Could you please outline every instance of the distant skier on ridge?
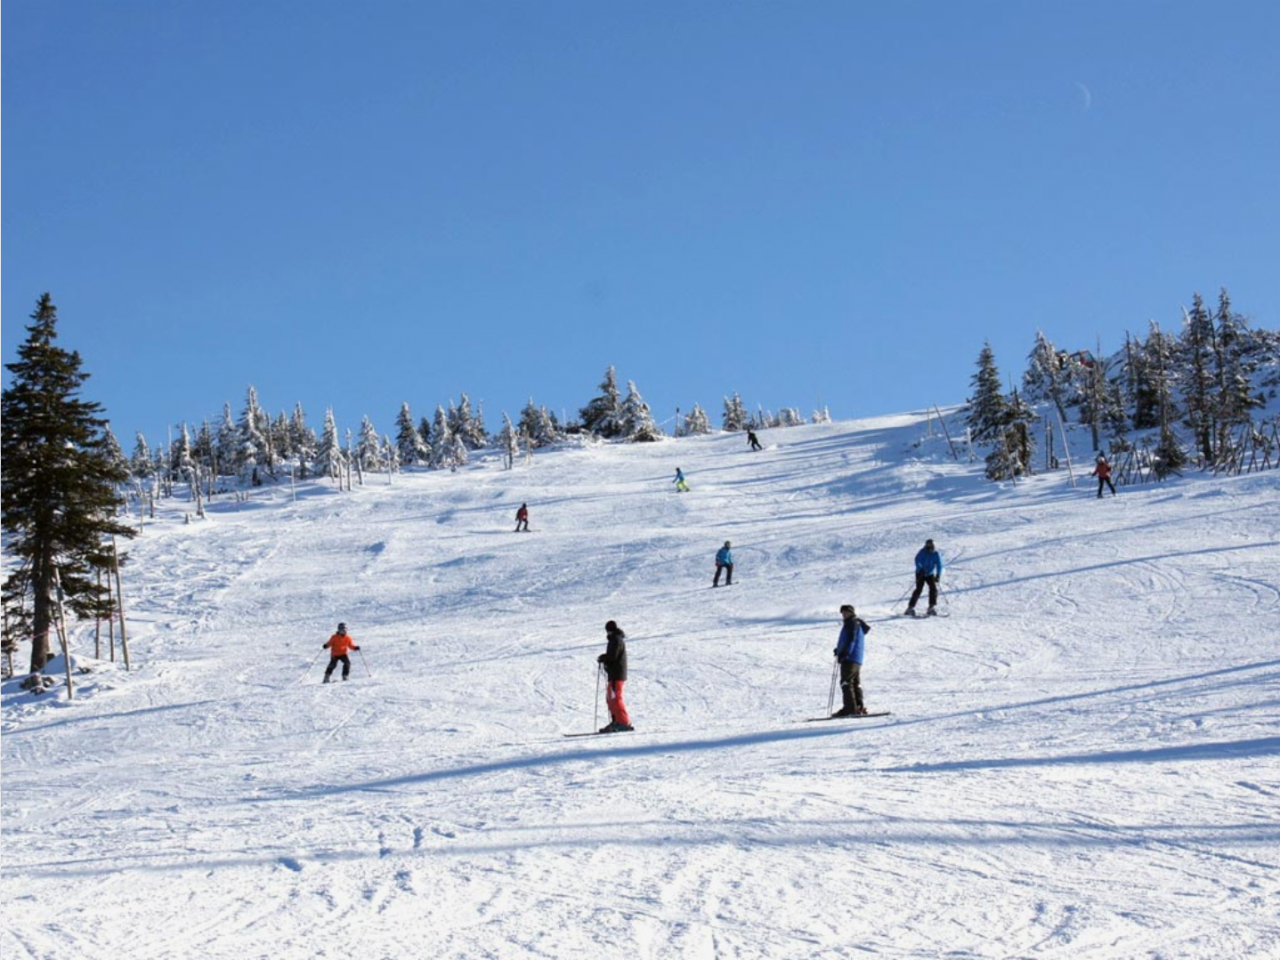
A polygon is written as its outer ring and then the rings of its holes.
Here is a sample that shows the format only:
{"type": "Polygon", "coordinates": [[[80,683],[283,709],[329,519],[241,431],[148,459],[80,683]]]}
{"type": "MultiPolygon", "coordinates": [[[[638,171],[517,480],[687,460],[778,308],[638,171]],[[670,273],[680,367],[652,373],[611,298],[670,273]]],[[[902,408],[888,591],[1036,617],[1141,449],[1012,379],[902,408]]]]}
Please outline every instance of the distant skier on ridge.
{"type": "Polygon", "coordinates": [[[910,616],[917,616],[915,608],[925,585],[929,586],[929,604],[926,615],[933,616],[937,613],[938,582],[942,574],[943,564],[940,553],[936,550],[933,539],[927,539],[923,548],[915,555],[915,587],[905,613],[910,616]]]}
{"type": "Polygon", "coordinates": [[[349,677],[351,666],[347,651],[361,649],[347,633],[346,624],[340,622],[337,626],[337,631],[323,644],[323,648],[330,650],[330,660],[324,674],[323,683],[331,683],[331,676],[339,662],[343,663],[342,680],[346,681],[349,677]]]}

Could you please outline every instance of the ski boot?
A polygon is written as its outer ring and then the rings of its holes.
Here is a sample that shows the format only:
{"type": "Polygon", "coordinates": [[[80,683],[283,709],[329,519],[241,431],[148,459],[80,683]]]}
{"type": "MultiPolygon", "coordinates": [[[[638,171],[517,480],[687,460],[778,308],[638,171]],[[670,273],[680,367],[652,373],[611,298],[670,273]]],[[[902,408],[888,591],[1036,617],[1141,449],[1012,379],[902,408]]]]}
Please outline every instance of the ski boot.
{"type": "Polygon", "coordinates": [[[926,616],[937,616],[937,611],[936,606],[931,606],[927,608],[926,616]]]}

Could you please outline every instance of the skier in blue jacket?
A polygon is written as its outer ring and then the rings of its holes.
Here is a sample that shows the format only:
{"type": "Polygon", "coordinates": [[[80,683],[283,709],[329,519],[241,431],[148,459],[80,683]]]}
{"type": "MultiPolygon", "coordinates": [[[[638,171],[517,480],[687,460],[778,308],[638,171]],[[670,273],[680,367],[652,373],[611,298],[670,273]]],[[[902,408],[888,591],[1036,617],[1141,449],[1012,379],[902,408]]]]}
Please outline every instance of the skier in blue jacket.
{"type": "Polygon", "coordinates": [[[725,541],[723,547],[717,551],[715,558],[715,574],[713,580],[713,587],[718,587],[722,569],[726,575],[726,585],[732,585],[733,567],[733,561],[730,541],[725,541]]]}
{"type": "Polygon", "coordinates": [[[915,607],[925,585],[929,586],[929,604],[926,615],[931,616],[936,615],[936,608],[938,592],[938,582],[942,574],[943,568],[942,558],[936,549],[932,539],[927,539],[923,548],[915,555],[915,587],[906,610],[906,615],[917,616],[915,607]]]}
{"type": "Polygon", "coordinates": [[[860,683],[860,673],[865,653],[865,637],[871,628],[866,622],[857,617],[853,605],[845,604],[840,607],[843,623],[834,654],[840,666],[840,683],[842,695],[842,708],[834,713],[835,717],[867,715],[860,683]]]}

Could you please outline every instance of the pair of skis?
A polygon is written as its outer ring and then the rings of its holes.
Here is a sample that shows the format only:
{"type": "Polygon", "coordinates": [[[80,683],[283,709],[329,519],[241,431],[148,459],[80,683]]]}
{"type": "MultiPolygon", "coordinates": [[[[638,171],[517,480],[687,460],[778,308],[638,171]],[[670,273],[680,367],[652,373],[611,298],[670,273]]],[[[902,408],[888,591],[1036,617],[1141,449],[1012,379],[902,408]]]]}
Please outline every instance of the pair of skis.
{"type": "MultiPolygon", "coordinates": [[[[881,711],[864,714],[850,715],[835,715],[807,718],[799,722],[821,722],[837,720],[846,720],[867,719],[891,716],[891,711],[881,711]]],[[[635,732],[633,731],[615,731],[611,732],[589,731],[562,734],[563,738],[575,738],[601,736],[609,736],[619,732],[635,732]]]]}

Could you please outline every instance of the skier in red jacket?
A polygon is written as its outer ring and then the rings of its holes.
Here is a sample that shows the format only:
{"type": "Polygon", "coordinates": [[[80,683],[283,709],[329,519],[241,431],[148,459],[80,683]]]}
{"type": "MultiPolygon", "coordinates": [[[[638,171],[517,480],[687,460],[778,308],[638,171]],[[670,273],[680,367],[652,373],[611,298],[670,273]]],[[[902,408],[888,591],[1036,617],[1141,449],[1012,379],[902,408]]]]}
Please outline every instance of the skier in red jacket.
{"type": "Polygon", "coordinates": [[[336,632],[322,646],[330,651],[330,661],[325,671],[323,683],[331,682],[331,676],[339,662],[343,663],[342,680],[346,681],[349,677],[351,666],[347,651],[361,649],[348,634],[345,623],[339,623],[336,632]]]}
{"type": "Polygon", "coordinates": [[[1095,470],[1091,472],[1091,476],[1096,476],[1098,479],[1098,485],[1097,498],[1102,498],[1104,485],[1110,488],[1113,497],[1116,495],[1116,489],[1111,479],[1111,467],[1103,454],[1099,453],[1096,461],[1095,470]]]}

